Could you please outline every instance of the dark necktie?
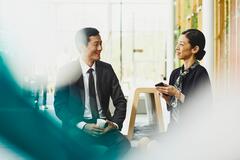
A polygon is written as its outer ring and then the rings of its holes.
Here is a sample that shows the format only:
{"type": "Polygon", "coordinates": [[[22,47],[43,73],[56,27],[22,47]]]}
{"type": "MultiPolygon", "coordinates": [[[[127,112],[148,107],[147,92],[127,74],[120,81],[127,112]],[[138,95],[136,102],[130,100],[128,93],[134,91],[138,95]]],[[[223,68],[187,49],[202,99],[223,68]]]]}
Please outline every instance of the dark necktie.
{"type": "Polygon", "coordinates": [[[89,97],[90,107],[92,115],[92,119],[96,119],[100,117],[99,116],[97,105],[96,96],[95,87],[93,73],[92,74],[93,70],[91,67],[88,71],[89,75],[89,97]]]}

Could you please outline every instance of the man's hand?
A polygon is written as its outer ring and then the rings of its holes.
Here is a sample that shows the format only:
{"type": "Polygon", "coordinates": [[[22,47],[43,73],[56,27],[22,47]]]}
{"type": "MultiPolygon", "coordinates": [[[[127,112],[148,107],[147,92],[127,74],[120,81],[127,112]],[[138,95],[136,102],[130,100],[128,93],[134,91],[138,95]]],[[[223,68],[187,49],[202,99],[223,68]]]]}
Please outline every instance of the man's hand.
{"type": "Polygon", "coordinates": [[[83,130],[84,132],[92,136],[97,137],[98,137],[104,133],[104,129],[98,127],[96,124],[92,123],[88,123],[84,126],[83,130]]]}
{"type": "Polygon", "coordinates": [[[108,127],[104,128],[103,133],[104,134],[112,130],[117,129],[117,126],[112,122],[108,120],[106,120],[107,126],[108,127]]]}

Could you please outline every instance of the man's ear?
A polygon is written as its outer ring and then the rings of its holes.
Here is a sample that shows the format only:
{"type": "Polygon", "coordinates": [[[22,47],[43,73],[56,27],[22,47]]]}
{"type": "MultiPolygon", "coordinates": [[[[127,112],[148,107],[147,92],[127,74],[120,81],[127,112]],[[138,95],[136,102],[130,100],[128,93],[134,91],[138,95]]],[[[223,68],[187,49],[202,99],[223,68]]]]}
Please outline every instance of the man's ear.
{"type": "Polygon", "coordinates": [[[80,52],[85,52],[87,46],[83,44],[80,44],[79,48],[80,52]]]}

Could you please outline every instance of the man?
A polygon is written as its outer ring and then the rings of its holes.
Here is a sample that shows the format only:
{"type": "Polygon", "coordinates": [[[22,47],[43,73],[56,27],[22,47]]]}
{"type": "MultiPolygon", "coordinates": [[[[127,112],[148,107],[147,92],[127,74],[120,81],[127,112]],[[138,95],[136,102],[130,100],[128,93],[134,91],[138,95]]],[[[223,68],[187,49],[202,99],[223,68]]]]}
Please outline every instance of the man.
{"type": "Polygon", "coordinates": [[[55,98],[54,105],[56,114],[61,121],[62,121],[63,127],[68,133],[79,140],[83,139],[88,141],[87,145],[102,145],[107,148],[106,155],[108,155],[110,159],[118,158],[129,150],[130,146],[129,142],[120,132],[124,120],[126,115],[126,102],[117,77],[115,74],[111,65],[107,63],[100,61],[100,54],[102,50],[102,41],[98,30],[94,28],[84,28],[76,33],[76,44],[80,54],[80,58],[76,61],[72,62],[61,69],[57,81],[57,88],[55,94],[55,98]],[[95,124],[98,119],[105,119],[107,124],[105,128],[95,124]],[[112,117],[109,108],[109,102],[111,96],[115,109],[113,116],[112,117]]]}

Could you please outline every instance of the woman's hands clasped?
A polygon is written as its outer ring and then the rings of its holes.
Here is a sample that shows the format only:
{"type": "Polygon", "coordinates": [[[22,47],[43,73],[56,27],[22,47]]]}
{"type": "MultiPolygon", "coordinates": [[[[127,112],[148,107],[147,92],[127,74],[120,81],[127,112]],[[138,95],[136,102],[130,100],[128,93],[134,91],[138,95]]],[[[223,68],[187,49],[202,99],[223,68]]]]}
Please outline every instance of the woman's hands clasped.
{"type": "Polygon", "coordinates": [[[164,84],[164,86],[157,86],[156,88],[159,93],[160,94],[161,94],[163,98],[164,98],[167,103],[169,103],[171,95],[172,96],[174,96],[182,102],[184,102],[184,100],[185,96],[175,87],[171,85],[164,84]]]}
{"type": "Polygon", "coordinates": [[[162,96],[165,100],[168,104],[169,103],[171,95],[172,96],[176,96],[179,91],[178,89],[171,85],[164,84],[164,86],[157,86],[156,88],[160,95],[162,95],[162,96]]]}

